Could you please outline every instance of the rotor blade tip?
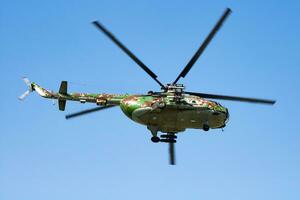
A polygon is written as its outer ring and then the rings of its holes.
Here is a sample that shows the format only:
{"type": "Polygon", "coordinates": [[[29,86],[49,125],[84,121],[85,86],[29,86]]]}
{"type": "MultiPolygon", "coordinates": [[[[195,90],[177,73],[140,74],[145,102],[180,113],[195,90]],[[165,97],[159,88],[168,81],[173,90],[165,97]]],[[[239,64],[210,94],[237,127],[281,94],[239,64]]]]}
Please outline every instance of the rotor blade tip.
{"type": "Polygon", "coordinates": [[[99,26],[99,22],[97,20],[90,22],[96,26],[99,26]]]}

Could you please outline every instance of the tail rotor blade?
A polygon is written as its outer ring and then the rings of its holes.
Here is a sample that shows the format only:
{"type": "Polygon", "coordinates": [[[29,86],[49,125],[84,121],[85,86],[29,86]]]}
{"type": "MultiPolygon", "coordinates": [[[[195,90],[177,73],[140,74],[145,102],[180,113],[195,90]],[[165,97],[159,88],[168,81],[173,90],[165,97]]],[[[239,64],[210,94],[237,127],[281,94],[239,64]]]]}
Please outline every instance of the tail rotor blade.
{"type": "Polygon", "coordinates": [[[19,96],[19,100],[24,100],[30,93],[30,92],[28,89],[26,92],[19,96]]]}
{"type": "Polygon", "coordinates": [[[23,77],[22,79],[27,86],[28,86],[30,92],[31,91],[32,91],[31,83],[29,79],[27,77],[23,77]]]}
{"type": "Polygon", "coordinates": [[[33,90],[32,85],[30,81],[27,77],[23,77],[22,79],[27,86],[28,88],[29,89],[17,98],[20,100],[24,100],[33,90]]]}
{"type": "Polygon", "coordinates": [[[25,85],[30,85],[31,84],[30,80],[26,77],[21,78],[23,79],[23,81],[27,84],[25,85]]]}

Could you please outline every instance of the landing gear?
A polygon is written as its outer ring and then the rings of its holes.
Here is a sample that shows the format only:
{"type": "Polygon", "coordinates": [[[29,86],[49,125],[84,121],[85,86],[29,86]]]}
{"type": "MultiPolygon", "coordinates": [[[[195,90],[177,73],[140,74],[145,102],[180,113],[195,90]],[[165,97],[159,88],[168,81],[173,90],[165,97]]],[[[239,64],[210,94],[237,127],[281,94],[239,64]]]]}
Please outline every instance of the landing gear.
{"type": "Polygon", "coordinates": [[[148,126],[147,128],[150,130],[152,135],[151,140],[153,143],[157,143],[161,142],[168,143],[169,145],[169,161],[170,165],[175,165],[175,145],[177,137],[175,134],[177,133],[170,133],[164,134],[159,137],[157,135],[158,131],[158,127],[154,126],[148,126]]]}
{"type": "Polygon", "coordinates": [[[175,146],[174,146],[176,142],[177,136],[176,137],[175,133],[168,133],[164,135],[161,135],[160,143],[161,142],[169,143],[169,161],[170,165],[175,165],[175,146]]]}
{"type": "Polygon", "coordinates": [[[208,131],[210,129],[209,125],[205,124],[203,126],[203,130],[206,131],[208,131]]]}
{"type": "Polygon", "coordinates": [[[172,143],[176,143],[177,136],[173,133],[169,133],[165,135],[161,135],[160,137],[162,138],[161,141],[161,142],[172,143]]]}
{"type": "Polygon", "coordinates": [[[173,133],[169,133],[165,135],[161,135],[161,138],[176,139],[178,137],[173,133]]]}
{"type": "Polygon", "coordinates": [[[152,135],[151,140],[152,142],[157,143],[161,140],[160,139],[157,135],[158,131],[158,127],[156,126],[147,126],[147,127],[151,132],[152,135]]]}
{"type": "Polygon", "coordinates": [[[161,139],[157,136],[153,136],[152,138],[151,136],[151,141],[155,143],[161,142],[160,141],[161,139]]]}
{"type": "Polygon", "coordinates": [[[175,145],[177,137],[175,134],[176,133],[168,133],[165,135],[161,135],[162,138],[166,138],[165,139],[161,139],[162,143],[163,142],[169,143],[169,161],[170,165],[174,165],[176,164],[175,161],[175,145]]]}

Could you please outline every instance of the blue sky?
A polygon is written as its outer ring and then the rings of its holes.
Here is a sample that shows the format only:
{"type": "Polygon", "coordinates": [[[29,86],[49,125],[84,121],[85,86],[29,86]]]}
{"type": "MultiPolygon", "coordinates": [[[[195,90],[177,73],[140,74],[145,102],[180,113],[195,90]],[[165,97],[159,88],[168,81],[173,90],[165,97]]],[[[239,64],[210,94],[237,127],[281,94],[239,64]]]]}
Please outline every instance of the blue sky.
{"type": "Polygon", "coordinates": [[[25,1],[1,0],[0,13],[0,63],[2,100],[1,106],[0,147],[0,200],[77,199],[224,199],[238,200],[267,199],[299,199],[300,172],[299,117],[299,67],[300,3],[296,1],[200,1],[137,1],[25,1]],[[150,78],[132,61],[101,33],[92,26],[90,22],[97,19],[105,25],[160,77],[163,83],[172,82],[188,61],[214,25],[226,7],[231,7],[233,12],[222,28],[188,75],[180,81],[192,91],[277,99],[276,106],[269,106],[221,101],[231,112],[230,122],[223,132],[216,130],[205,133],[199,130],[188,130],[180,136],[176,147],[178,166],[168,166],[167,148],[166,144],[154,144],[150,142],[150,134],[146,128],[127,119],[118,108],[96,113],[68,121],[63,118],[65,114],[94,106],[69,102],[65,113],[58,111],[57,105],[53,106],[51,101],[43,99],[32,93],[23,103],[16,98],[27,89],[20,77],[25,76],[47,88],[57,91],[61,80],[69,80],[71,91],[126,93],[140,93],[159,89],[158,85],[150,78]]]}

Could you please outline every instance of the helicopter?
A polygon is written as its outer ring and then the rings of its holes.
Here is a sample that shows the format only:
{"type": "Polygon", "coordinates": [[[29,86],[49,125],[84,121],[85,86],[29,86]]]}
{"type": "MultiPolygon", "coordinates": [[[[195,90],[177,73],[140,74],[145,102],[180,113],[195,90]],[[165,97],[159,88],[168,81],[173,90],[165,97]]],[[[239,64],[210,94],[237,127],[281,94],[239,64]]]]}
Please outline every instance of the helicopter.
{"type": "Polygon", "coordinates": [[[91,22],[96,28],[102,32],[123,51],[161,87],[161,90],[157,92],[150,91],[146,94],[124,94],[86,93],[68,93],[68,81],[62,81],[58,92],[51,91],[44,88],[24,77],[23,80],[28,87],[27,91],[18,98],[22,101],[29,93],[36,91],[41,97],[52,99],[57,99],[59,110],[64,111],[67,101],[77,101],[81,103],[95,103],[97,107],[66,115],[65,118],[69,119],[90,113],[107,109],[119,106],[125,115],[133,121],[146,126],[151,133],[151,141],[155,143],[169,143],[169,164],[175,165],[175,145],[177,138],[177,134],[183,132],[187,129],[201,129],[205,131],[212,129],[223,129],[229,120],[229,113],[228,109],[217,102],[209,99],[225,100],[273,105],[277,101],[273,100],[252,98],[211,94],[185,91],[185,85],[177,83],[180,79],[185,77],[202,54],[215,35],[232,12],[230,8],[226,8],[224,12],[216,24],[184,68],[174,81],[168,84],[164,84],[159,81],[156,74],[140,60],[122,43],[107,29],[98,21],[91,22]]]}

